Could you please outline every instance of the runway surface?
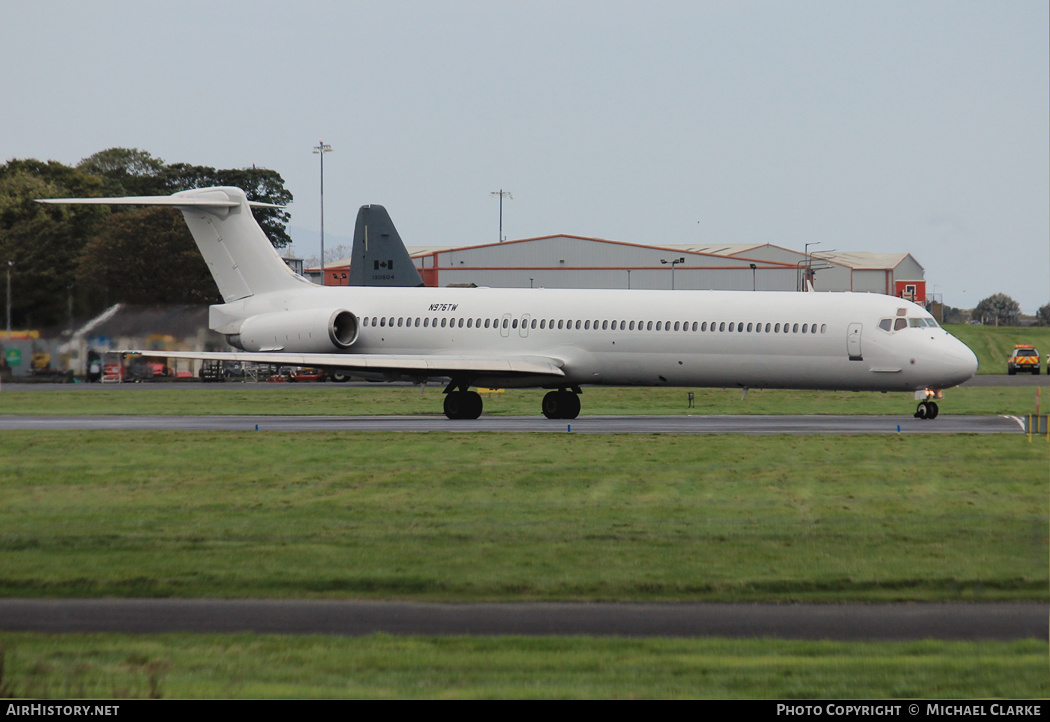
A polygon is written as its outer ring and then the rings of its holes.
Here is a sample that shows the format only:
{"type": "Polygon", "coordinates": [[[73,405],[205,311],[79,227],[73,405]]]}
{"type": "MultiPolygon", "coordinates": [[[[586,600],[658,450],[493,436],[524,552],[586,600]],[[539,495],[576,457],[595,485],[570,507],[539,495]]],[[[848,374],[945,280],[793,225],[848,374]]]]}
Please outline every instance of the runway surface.
{"type": "Polygon", "coordinates": [[[550,603],[458,604],[398,602],[326,601],[110,599],[84,600],[40,600],[0,599],[0,626],[2,630],[53,633],[87,632],[164,633],[168,632],[366,635],[375,633],[425,635],[551,635],[764,638],[859,641],[1047,639],[1049,606],[1044,603],[959,603],[847,605],[792,604],[550,603]]]}
{"type": "Polygon", "coordinates": [[[237,431],[429,431],[586,433],[749,434],[956,434],[1024,433],[1024,422],[1017,417],[995,416],[956,416],[944,414],[931,421],[904,415],[861,416],[839,415],[792,416],[788,415],[606,416],[586,416],[570,421],[556,421],[537,416],[485,416],[476,420],[449,420],[442,416],[173,416],[151,415],[63,416],[55,415],[0,415],[0,430],[32,429],[39,430],[172,430],[237,431]]]}

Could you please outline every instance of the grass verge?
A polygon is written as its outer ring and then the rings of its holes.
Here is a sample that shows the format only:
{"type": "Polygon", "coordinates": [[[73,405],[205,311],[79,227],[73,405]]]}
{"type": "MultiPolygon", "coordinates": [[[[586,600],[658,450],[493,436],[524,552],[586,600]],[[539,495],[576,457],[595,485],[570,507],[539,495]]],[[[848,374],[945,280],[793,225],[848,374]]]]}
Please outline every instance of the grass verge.
{"type": "Polygon", "coordinates": [[[1030,344],[1036,346],[1042,355],[1041,359],[1042,373],[1046,372],[1046,354],[1050,352],[1050,327],[1001,327],[952,324],[944,328],[972,349],[979,360],[979,374],[1005,374],[1007,370],[1006,360],[1013,350],[1015,344],[1030,344]]]}
{"type": "MultiPolygon", "coordinates": [[[[231,384],[206,388],[169,384],[146,387],[139,385],[114,386],[80,385],[45,392],[21,390],[9,383],[0,394],[0,414],[52,414],[97,415],[120,414],[202,415],[221,414],[244,415],[442,415],[442,388],[430,385],[421,392],[417,387],[348,387],[338,384],[231,384]]],[[[695,389],[695,408],[688,407],[688,388],[648,388],[586,387],[582,396],[583,416],[637,414],[885,414],[911,416],[916,404],[910,394],[894,393],[751,390],[743,400],[741,389],[695,389]]],[[[940,406],[944,414],[1022,415],[1036,412],[1037,387],[970,387],[949,390],[940,406]]],[[[482,393],[486,415],[539,415],[543,390],[507,390],[502,393],[482,393]]],[[[1043,414],[1050,408],[1050,392],[1042,405],[1043,414]]]]}
{"type": "Polygon", "coordinates": [[[361,638],[242,635],[64,635],[2,634],[3,684],[16,696],[40,698],[480,698],[616,698],[873,699],[1044,698],[1050,695],[1045,640],[1013,642],[822,643],[769,640],[694,640],[589,638],[453,637],[443,638],[374,636],[361,638]]]}
{"type": "Polygon", "coordinates": [[[0,486],[0,595],[43,597],[288,597],[448,600],[583,600],[806,601],[1045,600],[1048,596],[1048,446],[1019,437],[717,437],[469,434],[118,432],[5,432],[0,441],[6,471],[0,486]]]}

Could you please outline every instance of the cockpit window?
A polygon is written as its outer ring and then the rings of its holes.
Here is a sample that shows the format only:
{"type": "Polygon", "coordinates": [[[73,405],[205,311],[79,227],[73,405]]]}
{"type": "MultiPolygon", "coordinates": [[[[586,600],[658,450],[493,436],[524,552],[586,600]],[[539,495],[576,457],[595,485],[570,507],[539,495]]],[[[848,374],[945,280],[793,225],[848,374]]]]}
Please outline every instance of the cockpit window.
{"type": "Polygon", "coordinates": [[[936,322],[933,318],[910,318],[908,319],[910,327],[936,327],[938,326],[936,322]]]}
{"type": "Polygon", "coordinates": [[[884,331],[898,331],[907,328],[921,328],[926,327],[939,328],[937,321],[931,317],[927,318],[913,318],[897,317],[896,319],[886,318],[879,320],[878,327],[884,331]]]}

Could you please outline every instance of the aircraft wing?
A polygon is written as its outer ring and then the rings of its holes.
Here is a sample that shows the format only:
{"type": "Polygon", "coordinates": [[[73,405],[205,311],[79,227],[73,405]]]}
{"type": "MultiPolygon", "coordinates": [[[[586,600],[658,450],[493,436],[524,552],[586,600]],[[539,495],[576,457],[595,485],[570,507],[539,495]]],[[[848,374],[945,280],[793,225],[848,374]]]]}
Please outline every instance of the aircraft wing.
{"type": "Polygon", "coordinates": [[[341,354],[264,352],[190,352],[151,350],[128,350],[115,352],[131,355],[139,355],[157,358],[232,361],[292,366],[341,369],[349,373],[386,374],[434,377],[467,373],[488,375],[549,376],[561,377],[565,375],[560,360],[547,357],[508,357],[452,355],[341,354]]]}

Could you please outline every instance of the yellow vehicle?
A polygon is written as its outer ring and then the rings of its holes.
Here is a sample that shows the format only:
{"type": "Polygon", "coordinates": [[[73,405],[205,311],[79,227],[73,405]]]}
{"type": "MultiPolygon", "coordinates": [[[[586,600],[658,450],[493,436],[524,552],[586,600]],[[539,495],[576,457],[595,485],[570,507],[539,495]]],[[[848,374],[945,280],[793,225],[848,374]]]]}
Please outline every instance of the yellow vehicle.
{"type": "Polygon", "coordinates": [[[1029,344],[1019,344],[1014,346],[1014,350],[1007,362],[1009,375],[1014,375],[1019,371],[1030,372],[1037,375],[1040,374],[1040,358],[1038,350],[1029,344]]]}
{"type": "Polygon", "coordinates": [[[46,373],[50,368],[51,354],[44,352],[35,352],[32,354],[31,365],[31,369],[33,373],[46,373]]]}

